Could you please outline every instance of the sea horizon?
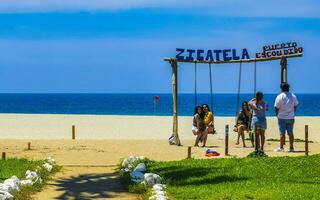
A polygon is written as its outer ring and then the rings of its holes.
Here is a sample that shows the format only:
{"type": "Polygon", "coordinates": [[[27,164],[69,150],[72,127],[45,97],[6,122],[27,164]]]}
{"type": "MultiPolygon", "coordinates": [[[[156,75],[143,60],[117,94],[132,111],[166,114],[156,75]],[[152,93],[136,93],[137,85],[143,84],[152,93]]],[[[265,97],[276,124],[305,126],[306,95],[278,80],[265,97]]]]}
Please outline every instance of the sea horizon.
{"type": "MultiPolygon", "coordinates": [[[[0,93],[0,114],[62,114],[95,115],[117,115],[140,116],[172,116],[172,93],[0,93]],[[154,96],[160,97],[155,104],[154,96]]],[[[216,116],[235,116],[237,112],[237,94],[233,93],[213,93],[213,111],[216,116]]],[[[299,101],[299,105],[296,116],[320,116],[320,106],[318,103],[320,100],[320,94],[308,94],[296,93],[299,101]]],[[[194,94],[186,93],[182,93],[178,95],[178,115],[183,116],[192,116],[195,104],[195,98],[194,94]]],[[[268,116],[275,116],[273,108],[274,101],[277,94],[275,93],[265,94],[265,99],[269,105],[269,109],[268,116]]],[[[210,94],[204,93],[197,94],[197,104],[207,103],[211,107],[210,94]]],[[[240,103],[245,100],[248,101],[253,97],[253,93],[240,93],[240,103]]]]}

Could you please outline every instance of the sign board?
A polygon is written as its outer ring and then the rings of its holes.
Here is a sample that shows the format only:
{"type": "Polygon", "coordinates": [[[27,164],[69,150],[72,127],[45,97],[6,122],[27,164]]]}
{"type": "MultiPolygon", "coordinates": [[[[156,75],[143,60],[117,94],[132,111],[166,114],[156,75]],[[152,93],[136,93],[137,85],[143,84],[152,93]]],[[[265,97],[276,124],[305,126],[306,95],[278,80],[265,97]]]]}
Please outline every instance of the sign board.
{"type": "MultiPolygon", "coordinates": [[[[251,57],[249,51],[245,48],[240,50],[234,49],[210,49],[206,50],[202,49],[191,49],[177,48],[176,51],[177,52],[176,57],[177,60],[186,61],[228,61],[235,60],[250,59],[251,57]]],[[[298,46],[296,42],[289,42],[287,43],[282,43],[278,44],[266,45],[262,47],[262,51],[255,53],[255,58],[266,58],[279,57],[287,55],[296,54],[300,54],[303,52],[303,48],[298,46]]]]}

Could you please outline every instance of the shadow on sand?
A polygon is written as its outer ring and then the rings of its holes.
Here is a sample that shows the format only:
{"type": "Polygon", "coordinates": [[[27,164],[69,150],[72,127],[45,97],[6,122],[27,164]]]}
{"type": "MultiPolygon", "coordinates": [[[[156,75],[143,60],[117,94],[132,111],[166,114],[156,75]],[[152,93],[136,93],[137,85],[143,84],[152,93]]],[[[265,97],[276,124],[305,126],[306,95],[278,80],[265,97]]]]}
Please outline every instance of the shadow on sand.
{"type": "Polygon", "coordinates": [[[67,200],[68,199],[84,200],[106,198],[113,198],[118,199],[117,197],[121,195],[121,193],[127,193],[128,191],[124,189],[120,181],[117,177],[115,173],[104,173],[100,174],[83,174],[78,176],[74,176],[67,179],[60,179],[55,181],[52,185],[56,186],[58,191],[62,191],[65,192],[55,199],[67,200]]]}

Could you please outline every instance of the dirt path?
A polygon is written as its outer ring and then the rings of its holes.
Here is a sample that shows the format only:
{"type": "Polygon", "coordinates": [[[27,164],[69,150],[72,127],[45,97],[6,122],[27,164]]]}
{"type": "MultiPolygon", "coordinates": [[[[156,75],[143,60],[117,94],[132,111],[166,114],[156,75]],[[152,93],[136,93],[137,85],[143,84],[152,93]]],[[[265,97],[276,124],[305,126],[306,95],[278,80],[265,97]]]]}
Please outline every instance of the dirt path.
{"type": "Polygon", "coordinates": [[[76,199],[74,200],[105,199],[130,200],[139,199],[137,195],[129,193],[124,189],[119,180],[116,176],[115,171],[115,166],[110,166],[108,167],[63,167],[62,171],[58,173],[54,176],[52,181],[50,181],[42,192],[36,194],[34,197],[35,200],[60,199],[58,200],[76,199]]]}

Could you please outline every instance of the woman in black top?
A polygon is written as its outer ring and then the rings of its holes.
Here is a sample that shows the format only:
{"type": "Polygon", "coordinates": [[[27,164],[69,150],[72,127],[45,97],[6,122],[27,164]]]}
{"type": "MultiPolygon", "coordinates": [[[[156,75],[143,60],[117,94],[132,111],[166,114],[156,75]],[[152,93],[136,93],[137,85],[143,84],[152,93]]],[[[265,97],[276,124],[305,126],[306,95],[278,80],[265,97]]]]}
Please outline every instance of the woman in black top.
{"type": "Polygon", "coordinates": [[[243,102],[242,103],[242,108],[238,114],[236,120],[235,130],[238,132],[238,136],[236,145],[239,145],[240,143],[239,141],[241,136],[241,138],[243,143],[243,147],[246,147],[245,140],[244,132],[249,130],[250,126],[250,121],[251,117],[250,110],[248,104],[249,103],[245,101],[243,102]]]}
{"type": "Polygon", "coordinates": [[[202,107],[200,106],[196,106],[194,112],[193,123],[192,130],[193,134],[197,136],[196,138],[195,145],[193,146],[198,146],[198,144],[202,137],[203,137],[205,128],[203,122],[203,116],[202,107]]]}

